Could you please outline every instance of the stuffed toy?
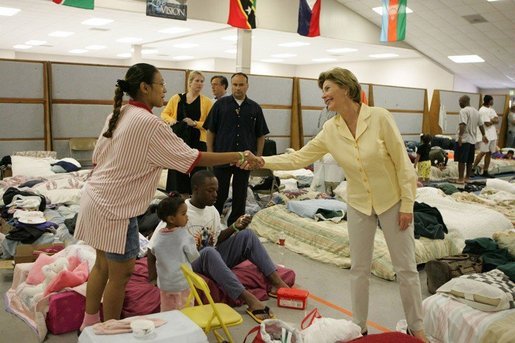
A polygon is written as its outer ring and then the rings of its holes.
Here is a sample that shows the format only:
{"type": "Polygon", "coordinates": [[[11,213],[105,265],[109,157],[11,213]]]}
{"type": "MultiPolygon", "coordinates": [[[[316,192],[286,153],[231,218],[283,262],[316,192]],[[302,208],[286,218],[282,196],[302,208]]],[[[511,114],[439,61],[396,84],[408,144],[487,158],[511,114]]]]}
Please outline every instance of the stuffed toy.
{"type": "Polygon", "coordinates": [[[28,306],[35,304],[43,297],[45,289],[60,272],[67,269],[68,265],[68,260],[64,257],[58,257],[56,260],[42,267],[42,272],[45,278],[42,282],[36,285],[27,285],[20,289],[20,296],[28,306]]]}

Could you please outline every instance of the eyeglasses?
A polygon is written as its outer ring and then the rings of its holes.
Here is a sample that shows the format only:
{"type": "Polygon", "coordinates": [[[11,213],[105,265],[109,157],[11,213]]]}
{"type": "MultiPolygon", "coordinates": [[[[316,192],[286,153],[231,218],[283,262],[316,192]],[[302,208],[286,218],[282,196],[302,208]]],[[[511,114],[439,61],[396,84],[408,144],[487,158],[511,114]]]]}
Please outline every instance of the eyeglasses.
{"type": "Polygon", "coordinates": [[[162,81],[164,82],[152,82],[152,84],[157,84],[162,86],[163,87],[167,86],[166,85],[166,82],[162,81]]]}

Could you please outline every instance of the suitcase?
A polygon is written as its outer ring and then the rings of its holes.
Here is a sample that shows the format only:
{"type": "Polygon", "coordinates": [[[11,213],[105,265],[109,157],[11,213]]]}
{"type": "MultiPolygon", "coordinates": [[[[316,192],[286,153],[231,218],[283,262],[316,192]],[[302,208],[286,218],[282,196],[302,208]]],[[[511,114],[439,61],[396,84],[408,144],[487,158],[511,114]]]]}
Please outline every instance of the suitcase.
{"type": "Polygon", "coordinates": [[[427,262],[425,266],[425,270],[427,275],[427,283],[428,291],[432,294],[436,293],[437,289],[451,279],[462,275],[482,272],[482,260],[479,255],[467,254],[462,254],[460,255],[448,256],[427,262]]]}

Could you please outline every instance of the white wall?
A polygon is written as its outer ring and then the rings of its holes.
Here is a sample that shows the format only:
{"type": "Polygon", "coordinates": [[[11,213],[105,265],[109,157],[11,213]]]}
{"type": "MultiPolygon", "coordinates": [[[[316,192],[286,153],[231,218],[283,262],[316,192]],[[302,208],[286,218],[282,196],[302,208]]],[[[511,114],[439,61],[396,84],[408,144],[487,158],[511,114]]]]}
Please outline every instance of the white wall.
{"type": "Polygon", "coordinates": [[[506,88],[502,89],[479,89],[478,92],[483,94],[486,95],[506,95],[510,94],[510,89],[506,88]]]}
{"type": "Polygon", "coordinates": [[[478,88],[474,85],[470,84],[471,83],[467,80],[462,78],[456,75],[454,78],[454,85],[452,90],[464,92],[478,93],[479,92],[478,88]]]}
{"type": "Polygon", "coordinates": [[[428,100],[431,101],[432,91],[435,89],[453,90],[454,80],[454,76],[450,73],[424,58],[416,58],[414,59],[404,59],[377,61],[373,62],[368,61],[364,62],[350,62],[337,65],[333,64],[325,64],[297,66],[296,76],[311,78],[317,78],[321,72],[337,66],[348,69],[354,73],[360,82],[365,83],[400,86],[416,88],[424,88],[428,90],[428,100]]]}

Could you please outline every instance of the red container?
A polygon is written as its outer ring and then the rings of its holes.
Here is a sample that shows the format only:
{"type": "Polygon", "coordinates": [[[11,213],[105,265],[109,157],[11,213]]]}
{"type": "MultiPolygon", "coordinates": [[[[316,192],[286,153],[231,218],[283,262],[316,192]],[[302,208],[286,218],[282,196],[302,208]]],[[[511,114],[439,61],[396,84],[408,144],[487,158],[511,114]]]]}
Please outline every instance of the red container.
{"type": "Polygon", "coordinates": [[[277,306],[295,309],[304,310],[306,306],[307,300],[309,293],[307,290],[290,288],[279,288],[277,292],[277,306]]]}

